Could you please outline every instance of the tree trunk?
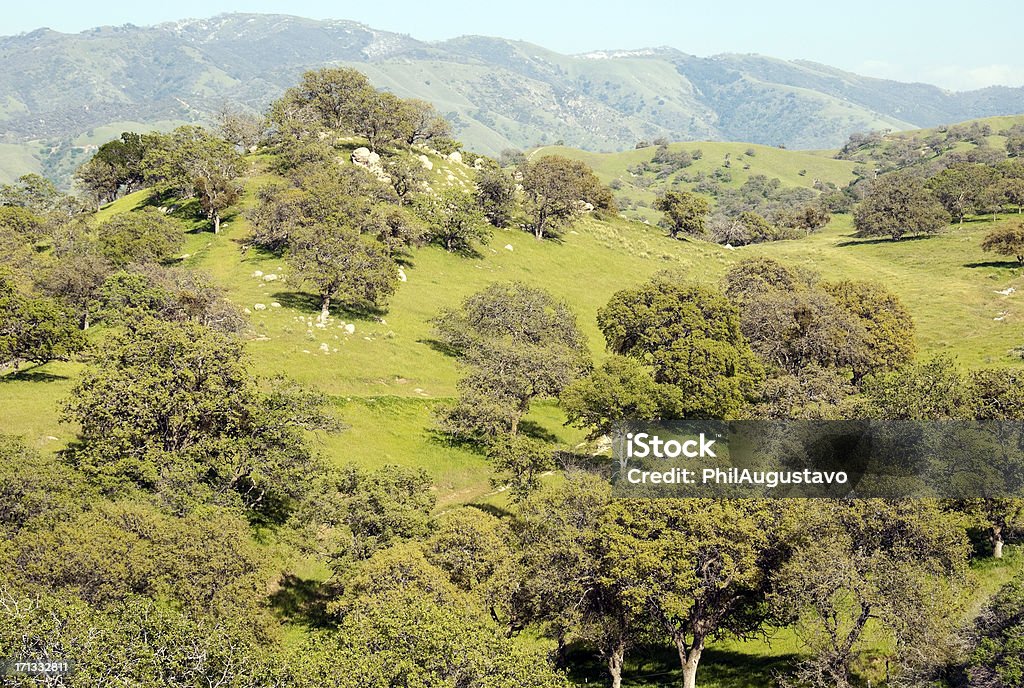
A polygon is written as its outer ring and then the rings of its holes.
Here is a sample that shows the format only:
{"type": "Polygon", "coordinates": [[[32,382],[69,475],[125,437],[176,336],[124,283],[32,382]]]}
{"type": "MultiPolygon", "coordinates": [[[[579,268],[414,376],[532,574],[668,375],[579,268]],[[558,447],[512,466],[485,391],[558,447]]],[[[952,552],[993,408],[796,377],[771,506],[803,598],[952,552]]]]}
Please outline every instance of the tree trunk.
{"type": "Polygon", "coordinates": [[[625,644],[620,642],[612,651],[608,658],[608,670],[611,677],[611,688],[621,688],[622,676],[622,670],[624,661],[625,649],[625,644]]]}
{"type": "Polygon", "coordinates": [[[1004,541],[1002,533],[1002,527],[998,525],[993,525],[991,533],[991,539],[993,546],[993,555],[995,559],[1003,559],[1003,551],[1004,541]]]}
{"type": "Polygon", "coordinates": [[[697,642],[688,650],[682,647],[678,647],[683,674],[683,688],[695,688],[697,671],[698,666],[703,649],[703,641],[697,642]]]}
{"type": "Polygon", "coordinates": [[[329,317],[329,309],[331,298],[327,295],[323,295],[322,298],[320,320],[321,323],[326,323],[329,317]]]}
{"type": "Polygon", "coordinates": [[[83,331],[88,329],[90,325],[88,312],[84,312],[81,316],[80,323],[80,327],[83,331]]]}
{"type": "Polygon", "coordinates": [[[218,234],[220,229],[221,219],[219,213],[214,213],[213,218],[214,234],[218,234]]]}

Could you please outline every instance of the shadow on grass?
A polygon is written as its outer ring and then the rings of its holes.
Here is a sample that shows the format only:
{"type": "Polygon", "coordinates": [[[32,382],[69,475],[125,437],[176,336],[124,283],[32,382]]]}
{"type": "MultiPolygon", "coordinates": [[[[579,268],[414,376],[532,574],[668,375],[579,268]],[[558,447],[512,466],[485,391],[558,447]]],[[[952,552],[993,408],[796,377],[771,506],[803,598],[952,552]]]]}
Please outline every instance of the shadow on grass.
{"type": "Polygon", "coordinates": [[[1024,264],[1014,260],[1001,261],[993,260],[994,261],[977,262],[964,264],[964,267],[969,268],[995,268],[999,269],[1018,268],[1024,267],[1024,264]]]}
{"type": "Polygon", "coordinates": [[[34,366],[31,368],[21,370],[0,376],[0,383],[9,382],[53,382],[67,380],[68,376],[54,374],[42,371],[34,370],[39,366],[34,366]]]}
{"type": "Polygon", "coordinates": [[[930,234],[918,234],[920,235],[905,236],[898,240],[894,240],[891,236],[871,238],[859,237],[852,234],[850,239],[836,244],[837,247],[845,247],[866,245],[889,244],[898,244],[929,239],[936,235],[930,234]]]}
{"type": "MultiPolygon", "coordinates": [[[[320,297],[304,292],[275,292],[272,297],[283,306],[298,310],[311,312],[319,315],[321,308],[321,302],[320,297]]],[[[341,305],[331,306],[331,315],[335,318],[370,321],[376,322],[381,317],[386,315],[387,311],[382,309],[369,307],[363,308],[341,305]]]]}
{"type": "Polygon", "coordinates": [[[433,350],[446,356],[451,357],[458,357],[460,352],[455,348],[439,340],[430,338],[428,339],[421,339],[417,340],[417,343],[426,345],[433,350]]]}
{"type": "MultiPolygon", "coordinates": [[[[697,684],[711,688],[775,688],[778,684],[778,677],[791,671],[799,659],[798,655],[788,654],[767,656],[710,648],[704,651],[697,671],[697,684]]],[[[622,685],[637,688],[682,685],[682,677],[678,656],[674,648],[664,646],[639,647],[627,654],[622,685]]],[[[596,656],[581,649],[574,649],[567,654],[570,678],[577,684],[608,685],[608,676],[604,663],[596,656]]]]}
{"type": "Polygon", "coordinates": [[[279,614],[291,621],[305,625],[311,628],[327,628],[335,625],[326,611],[326,605],[331,596],[331,592],[325,584],[320,581],[305,579],[289,573],[282,576],[279,589],[270,595],[271,607],[279,614]]]}

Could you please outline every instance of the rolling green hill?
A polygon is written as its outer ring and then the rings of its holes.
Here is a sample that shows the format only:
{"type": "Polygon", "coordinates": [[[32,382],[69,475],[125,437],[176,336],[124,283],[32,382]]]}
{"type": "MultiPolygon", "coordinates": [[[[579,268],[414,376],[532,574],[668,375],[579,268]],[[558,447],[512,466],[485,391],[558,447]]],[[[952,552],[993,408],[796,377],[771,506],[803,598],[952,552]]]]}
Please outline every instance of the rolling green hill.
{"type": "MultiPolygon", "coordinates": [[[[456,362],[430,345],[432,316],[493,281],[518,279],[546,289],[568,301],[576,311],[595,358],[605,355],[594,315],[616,290],[639,283],[656,272],[671,267],[702,283],[716,283],[728,267],[746,256],[763,255],[822,272],[826,277],[879,280],[901,297],[916,320],[918,345],[923,354],[954,354],[963,365],[1020,365],[1022,360],[1010,351],[1021,345],[1023,270],[1014,263],[995,260],[978,247],[982,236],[1003,219],[987,217],[934,237],[898,242],[855,239],[850,216],[837,216],[827,228],[804,239],[730,249],[710,243],[669,239],[661,229],[621,218],[606,222],[587,217],[557,241],[540,242],[518,229],[499,230],[478,257],[462,257],[431,247],[417,249],[387,313],[382,318],[337,314],[323,329],[315,323],[316,310],[280,260],[244,248],[251,227],[237,211],[218,236],[190,227],[183,264],[210,273],[237,305],[248,310],[247,352],[264,374],[283,373],[326,393],[348,431],[317,437],[319,449],[334,460],[371,465],[394,462],[424,466],[434,476],[442,503],[474,500],[489,492],[487,465],[479,454],[440,442],[431,432],[433,406],[453,395],[459,372],[456,362]],[[348,334],[342,325],[354,324],[355,334],[348,334]],[[1017,294],[999,294],[1011,286],[1017,294]]],[[[55,451],[74,435],[74,428],[58,422],[57,402],[72,386],[80,364],[54,363],[0,378],[0,408],[4,431],[25,435],[36,445],[55,451]]],[[[813,175],[840,183],[849,176],[852,163],[757,146],[748,173],[773,173],[790,184],[806,184],[813,175]]],[[[606,180],[617,173],[618,165],[650,156],[650,149],[609,156],[555,149],[592,163],[606,180]]],[[[534,419],[568,444],[580,442],[581,432],[562,426],[562,412],[551,404],[539,406],[534,419]]],[[[471,168],[434,156],[436,179],[470,180],[471,168]]],[[[143,207],[148,194],[145,190],[116,201],[101,212],[99,219],[143,207]]],[[[741,144],[702,144],[708,164],[724,153],[746,150],[741,144]]],[[[253,204],[253,190],[270,179],[266,175],[249,178],[241,209],[253,204]]]]}

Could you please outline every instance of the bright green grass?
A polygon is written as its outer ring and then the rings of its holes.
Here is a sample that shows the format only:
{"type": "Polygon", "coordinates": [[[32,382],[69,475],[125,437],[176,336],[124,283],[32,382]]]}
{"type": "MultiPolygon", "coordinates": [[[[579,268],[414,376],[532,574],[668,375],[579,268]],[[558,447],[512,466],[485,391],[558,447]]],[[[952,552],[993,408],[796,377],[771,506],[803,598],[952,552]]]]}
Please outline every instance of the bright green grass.
{"type": "MultiPolygon", "coordinates": [[[[828,228],[808,238],[731,250],[706,242],[670,240],[661,230],[633,222],[584,220],[558,240],[539,242],[519,230],[498,230],[477,257],[454,256],[432,246],[415,251],[387,313],[378,318],[335,311],[326,326],[318,328],[316,305],[281,259],[245,246],[250,229],[243,213],[230,213],[219,235],[213,235],[202,220],[182,221],[188,233],[183,264],[208,272],[238,306],[249,310],[248,356],[261,374],[283,373],[334,398],[338,416],[350,429],[318,439],[319,450],[335,462],[355,461],[366,466],[398,462],[427,468],[436,481],[440,503],[491,498],[485,459],[463,448],[443,445],[430,432],[432,407],[453,395],[459,374],[458,364],[432,346],[430,318],[493,281],[517,279],[549,290],[572,305],[597,361],[606,356],[595,313],[617,290],[642,282],[659,270],[673,269],[694,280],[715,285],[728,267],[745,256],[764,255],[820,271],[826,278],[877,279],[899,295],[915,318],[919,350],[925,355],[947,352],[966,366],[1021,364],[1009,351],[1022,344],[1020,292],[1007,296],[995,293],[1008,287],[1024,289],[1020,267],[979,251],[980,239],[998,222],[1016,221],[1015,217],[971,222],[935,237],[899,241],[853,239],[850,218],[839,216],[828,228]]],[[[0,430],[22,434],[39,446],[57,447],[74,433],[57,422],[57,402],[69,392],[77,367],[54,363],[39,370],[69,376],[51,383],[7,376],[0,386],[0,430]]],[[[562,428],[562,416],[556,406],[545,406],[540,424],[564,443],[579,442],[579,430],[562,428]]],[[[97,221],[144,206],[148,193],[141,192],[112,203],[100,212],[97,221]]],[[[448,167],[464,175],[468,171],[435,158],[435,183],[445,183],[448,167]]],[[[249,192],[272,178],[264,174],[248,181],[249,192]]],[[[753,158],[767,161],[774,149],[761,147],[753,158]]],[[[250,192],[242,203],[243,209],[253,202],[250,192]]]]}

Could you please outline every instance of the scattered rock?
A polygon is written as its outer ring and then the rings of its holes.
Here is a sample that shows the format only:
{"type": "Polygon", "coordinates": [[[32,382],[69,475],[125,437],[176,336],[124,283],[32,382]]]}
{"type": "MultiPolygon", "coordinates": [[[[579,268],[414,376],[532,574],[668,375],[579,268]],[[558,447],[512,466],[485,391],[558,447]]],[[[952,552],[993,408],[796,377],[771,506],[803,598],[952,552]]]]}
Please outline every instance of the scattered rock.
{"type": "Polygon", "coordinates": [[[474,169],[481,170],[484,166],[484,159],[479,157],[474,160],[473,165],[474,169]]]}
{"type": "Polygon", "coordinates": [[[1013,294],[1017,290],[1013,287],[1009,287],[1003,290],[998,290],[993,293],[995,293],[1006,296],[1013,294]]]}
{"type": "Polygon", "coordinates": [[[263,276],[263,281],[268,282],[275,281],[279,279],[279,276],[276,274],[267,274],[263,276]]]}
{"type": "Polygon", "coordinates": [[[404,282],[408,281],[407,280],[407,276],[403,269],[399,267],[398,273],[398,277],[399,281],[404,282]]]}
{"type": "Polygon", "coordinates": [[[509,251],[514,251],[514,247],[510,244],[506,244],[504,248],[509,251]]]}
{"type": "Polygon", "coordinates": [[[282,305],[278,302],[273,302],[269,305],[273,308],[280,308],[281,306],[282,305]]]}
{"type": "Polygon", "coordinates": [[[424,154],[417,156],[423,167],[428,170],[433,170],[433,164],[431,160],[424,154]]]}
{"type": "Polygon", "coordinates": [[[330,348],[328,344],[326,343],[321,343],[319,347],[319,350],[324,353],[328,353],[330,352],[330,348]]]}
{"type": "Polygon", "coordinates": [[[262,311],[266,309],[266,305],[262,303],[257,303],[252,307],[257,311],[262,311]]]}
{"type": "Polygon", "coordinates": [[[354,149],[351,155],[351,162],[362,165],[368,165],[369,163],[371,152],[367,147],[361,147],[354,149]]]}
{"type": "Polygon", "coordinates": [[[734,248],[731,244],[727,243],[728,244],[723,245],[723,249],[724,248],[728,250],[735,250],[735,246],[734,248]]]}
{"type": "Polygon", "coordinates": [[[349,323],[344,326],[344,328],[346,333],[349,334],[354,334],[355,332],[355,328],[354,324],[349,323]]]}
{"type": "Polygon", "coordinates": [[[243,313],[247,315],[252,314],[252,311],[248,308],[244,308],[243,311],[243,313]]]}
{"type": "Polygon", "coordinates": [[[463,164],[463,158],[461,152],[457,151],[454,151],[448,155],[447,159],[454,163],[463,164]]]}
{"type": "Polygon", "coordinates": [[[255,278],[257,278],[262,277],[264,273],[261,270],[257,270],[253,272],[251,276],[255,278]]]}

